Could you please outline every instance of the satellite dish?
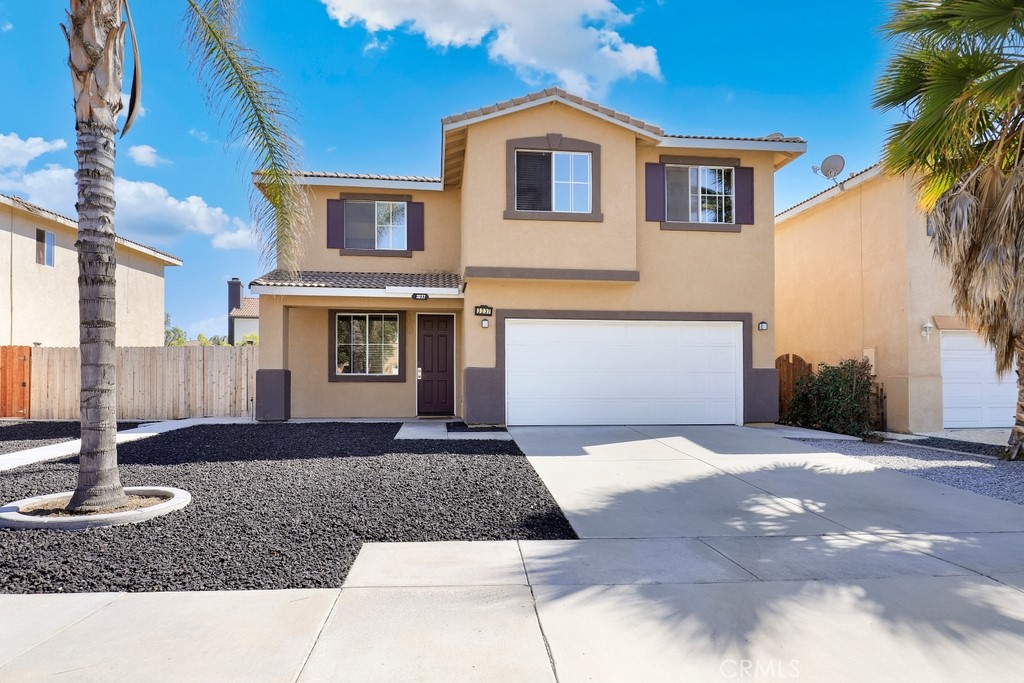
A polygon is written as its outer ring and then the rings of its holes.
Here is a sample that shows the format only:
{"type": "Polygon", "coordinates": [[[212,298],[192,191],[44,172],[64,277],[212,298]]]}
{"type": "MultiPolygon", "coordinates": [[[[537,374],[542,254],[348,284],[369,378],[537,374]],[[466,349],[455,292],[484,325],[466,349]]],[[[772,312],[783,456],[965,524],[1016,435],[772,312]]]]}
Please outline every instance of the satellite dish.
{"type": "Polygon", "coordinates": [[[812,171],[816,174],[833,181],[833,183],[840,184],[835,179],[841,173],[845,166],[845,159],[840,155],[834,154],[825,158],[822,162],[820,166],[812,166],[812,171]]]}
{"type": "Polygon", "coordinates": [[[841,155],[833,154],[824,159],[821,165],[821,173],[828,179],[833,180],[841,173],[845,166],[845,160],[841,155]]]}

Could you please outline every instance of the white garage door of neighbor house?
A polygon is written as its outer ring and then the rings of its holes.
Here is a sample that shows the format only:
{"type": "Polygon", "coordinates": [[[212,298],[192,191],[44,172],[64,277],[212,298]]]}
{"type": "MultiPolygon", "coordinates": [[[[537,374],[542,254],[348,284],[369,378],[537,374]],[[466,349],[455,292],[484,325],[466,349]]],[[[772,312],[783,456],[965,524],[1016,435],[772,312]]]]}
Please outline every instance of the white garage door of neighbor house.
{"type": "Polygon", "coordinates": [[[506,422],[512,425],[685,424],[742,424],[743,402],[742,322],[723,322],[556,320],[516,320],[506,320],[506,422]]]}
{"type": "Polygon", "coordinates": [[[993,428],[1012,427],[1017,395],[1016,375],[1012,370],[1000,380],[995,371],[994,352],[972,332],[943,332],[941,336],[941,367],[943,387],[943,423],[945,428],[993,428]]]}

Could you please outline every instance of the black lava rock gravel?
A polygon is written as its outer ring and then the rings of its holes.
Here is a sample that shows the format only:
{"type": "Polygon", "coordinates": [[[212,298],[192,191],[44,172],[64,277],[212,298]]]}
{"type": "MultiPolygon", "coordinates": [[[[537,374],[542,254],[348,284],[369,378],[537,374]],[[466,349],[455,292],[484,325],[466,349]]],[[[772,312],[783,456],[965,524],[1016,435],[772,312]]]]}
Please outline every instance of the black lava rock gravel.
{"type": "Polygon", "coordinates": [[[490,426],[470,426],[461,421],[447,422],[447,432],[489,433],[498,432],[503,433],[507,432],[506,428],[490,426]]]}
{"type": "Polygon", "coordinates": [[[924,446],[949,450],[965,453],[977,454],[998,457],[1006,451],[1006,445],[996,445],[958,440],[938,437],[928,437],[900,442],[909,445],[924,446]]]}
{"type": "MultiPolygon", "coordinates": [[[[556,503],[513,441],[393,440],[400,425],[391,423],[317,423],[285,425],[209,425],[180,430],[118,446],[123,484],[175,486],[190,491],[194,501],[184,509],[140,524],[77,532],[0,530],[0,593],[318,588],[340,586],[363,541],[400,541],[564,539],[577,538],[556,503]]],[[[78,457],[32,465],[0,473],[0,500],[7,501],[74,488],[78,457]]]]}
{"type": "MultiPolygon", "coordinates": [[[[0,420],[0,455],[13,452],[64,442],[80,438],[80,421],[6,421],[0,420]]],[[[117,423],[117,430],[123,430],[133,428],[145,423],[124,421],[117,423]]]]}

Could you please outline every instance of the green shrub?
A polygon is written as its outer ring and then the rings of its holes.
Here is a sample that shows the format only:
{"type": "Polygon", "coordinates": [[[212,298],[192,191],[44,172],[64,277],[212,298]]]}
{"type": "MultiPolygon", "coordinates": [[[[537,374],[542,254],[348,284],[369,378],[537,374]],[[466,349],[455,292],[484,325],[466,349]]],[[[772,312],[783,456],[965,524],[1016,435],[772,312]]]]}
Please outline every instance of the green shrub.
{"type": "Polygon", "coordinates": [[[821,362],[818,372],[799,378],[796,383],[791,404],[781,421],[792,425],[861,437],[871,432],[871,388],[874,378],[870,363],[865,360],[849,360],[842,360],[835,366],[821,362]]]}

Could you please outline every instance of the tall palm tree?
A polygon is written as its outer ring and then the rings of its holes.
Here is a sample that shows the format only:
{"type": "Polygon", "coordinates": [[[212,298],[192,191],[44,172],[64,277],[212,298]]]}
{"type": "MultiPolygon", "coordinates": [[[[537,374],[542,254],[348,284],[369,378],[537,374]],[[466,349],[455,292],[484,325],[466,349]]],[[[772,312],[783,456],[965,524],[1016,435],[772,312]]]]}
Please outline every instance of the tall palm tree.
{"type": "MultiPolygon", "coordinates": [[[[141,69],[127,0],[71,0],[64,32],[68,42],[76,124],[77,187],[81,370],[81,420],[82,444],[77,487],[69,507],[80,512],[115,507],[126,501],[117,468],[115,384],[115,273],[114,173],[118,114],[122,108],[126,28],[131,29],[135,66],[131,101],[122,136],[132,124],[139,104],[141,69]]],[[[300,228],[306,224],[307,198],[293,181],[298,158],[282,94],[270,83],[271,72],[261,64],[255,53],[240,42],[237,30],[237,0],[186,0],[184,30],[193,65],[215,111],[231,121],[231,140],[241,142],[261,172],[261,192],[254,189],[251,197],[254,225],[263,245],[265,257],[275,256],[285,264],[291,264],[300,228]]]]}
{"type": "Polygon", "coordinates": [[[1006,456],[1014,460],[1024,456],[1024,156],[1024,0],[901,0],[893,5],[893,16],[884,29],[896,48],[876,88],[874,105],[881,110],[902,109],[908,119],[891,127],[883,158],[886,169],[893,174],[911,173],[918,181],[918,199],[935,229],[933,243],[938,260],[950,268],[954,309],[977,327],[979,335],[993,347],[998,371],[1002,374],[1017,366],[1018,400],[1006,456]]]}

